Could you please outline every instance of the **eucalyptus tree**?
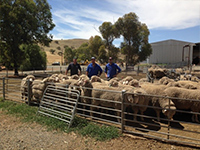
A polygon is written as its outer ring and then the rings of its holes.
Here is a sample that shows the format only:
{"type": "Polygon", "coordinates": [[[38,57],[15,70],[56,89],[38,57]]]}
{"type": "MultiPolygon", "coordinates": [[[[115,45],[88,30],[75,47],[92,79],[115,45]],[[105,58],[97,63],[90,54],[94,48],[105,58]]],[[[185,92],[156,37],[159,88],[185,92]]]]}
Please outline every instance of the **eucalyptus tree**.
{"type": "Polygon", "coordinates": [[[48,46],[52,39],[52,35],[48,33],[54,28],[55,24],[53,23],[51,11],[50,10],[51,8],[47,1],[48,0],[0,0],[0,41],[6,42],[6,48],[3,49],[7,52],[1,52],[5,54],[9,54],[4,56],[4,61],[6,56],[13,65],[14,69],[14,74],[18,76],[18,68],[20,64],[25,58],[25,56],[23,52],[20,48],[21,43],[22,44],[29,44],[40,43],[46,46],[48,46]]]}
{"type": "Polygon", "coordinates": [[[111,56],[115,59],[117,58],[117,55],[119,51],[119,49],[114,46],[113,43],[113,42],[115,39],[120,37],[120,35],[115,26],[116,25],[114,25],[110,22],[103,22],[101,26],[99,26],[99,30],[101,34],[105,41],[105,48],[107,49],[108,53],[108,54],[106,55],[111,56]]]}
{"type": "Polygon", "coordinates": [[[148,42],[148,37],[150,33],[146,25],[147,24],[142,23],[138,20],[138,16],[134,13],[132,12],[128,14],[126,14],[122,17],[121,17],[115,22],[115,26],[120,35],[124,36],[123,37],[123,41],[121,44],[121,52],[126,55],[126,60],[128,64],[133,64],[133,65],[137,64],[137,63],[147,59],[148,56],[152,53],[152,49],[150,44],[148,42]]]}

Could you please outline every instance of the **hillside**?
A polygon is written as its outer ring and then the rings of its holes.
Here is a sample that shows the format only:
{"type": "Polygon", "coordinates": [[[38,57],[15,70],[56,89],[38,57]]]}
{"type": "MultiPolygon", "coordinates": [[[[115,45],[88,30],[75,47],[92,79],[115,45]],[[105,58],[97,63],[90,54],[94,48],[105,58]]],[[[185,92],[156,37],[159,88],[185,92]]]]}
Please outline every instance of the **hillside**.
{"type": "Polygon", "coordinates": [[[70,39],[68,40],[54,40],[50,43],[49,47],[43,46],[41,47],[43,48],[47,55],[47,65],[51,65],[54,62],[61,62],[61,56],[58,55],[58,52],[62,52],[64,50],[64,46],[66,46],[66,45],[70,47],[71,47],[71,46],[76,48],[80,47],[82,43],[88,42],[88,40],[86,39],[70,39]],[[52,49],[55,50],[54,54],[50,53],[51,48],[52,49]]]}

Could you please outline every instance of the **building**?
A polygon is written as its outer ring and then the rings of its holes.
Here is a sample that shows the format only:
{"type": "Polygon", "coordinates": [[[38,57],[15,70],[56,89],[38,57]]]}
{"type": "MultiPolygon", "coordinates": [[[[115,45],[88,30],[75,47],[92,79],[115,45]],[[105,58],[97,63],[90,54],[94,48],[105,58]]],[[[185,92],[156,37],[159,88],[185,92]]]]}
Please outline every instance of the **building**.
{"type": "Polygon", "coordinates": [[[183,64],[183,63],[188,65],[191,64],[193,59],[198,56],[200,57],[200,43],[193,43],[189,42],[181,41],[171,39],[169,40],[162,41],[151,43],[152,49],[152,53],[149,58],[149,60],[148,60],[150,64],[183,64]]]}

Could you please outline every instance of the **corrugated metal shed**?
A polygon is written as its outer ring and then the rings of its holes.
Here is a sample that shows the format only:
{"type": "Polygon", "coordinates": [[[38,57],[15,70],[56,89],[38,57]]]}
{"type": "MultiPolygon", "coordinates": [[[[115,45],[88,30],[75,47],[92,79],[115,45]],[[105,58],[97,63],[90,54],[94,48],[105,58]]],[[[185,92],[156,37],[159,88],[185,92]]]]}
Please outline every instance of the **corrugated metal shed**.
{"type": "Polygon", "coordinates": [[[173,63],[182,62],[182,56],[184,56],[183,60],[186,61],[188,61],[189,58],[190,63],[191,63],[193,51],[193,47],[194,43],[189,42],[181,41],[171,39],[169,40],[161,41],[153,43],[151,43],[152,49],[152,55],[150,55],[149,59],[149,63],[154,63],[152,64],[159,63],[164,63],[169,64],[173,63]],[[185,47],[183,52],[183,48],[185,45],[189,45],[189,47],[185,47]],[[189,52],[189,48],[190,50],[190,55],[189,52]]]}

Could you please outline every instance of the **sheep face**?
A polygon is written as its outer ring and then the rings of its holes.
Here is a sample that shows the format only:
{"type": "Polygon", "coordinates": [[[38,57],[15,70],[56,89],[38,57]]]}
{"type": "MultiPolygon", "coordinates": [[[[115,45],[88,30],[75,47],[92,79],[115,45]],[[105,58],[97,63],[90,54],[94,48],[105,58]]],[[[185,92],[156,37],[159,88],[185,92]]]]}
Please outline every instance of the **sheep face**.
{"type": "Polygon", "coordinates": [[[168,119],[172,120],[174,115],[175,115],[176,111],[176,107],[175,106],[171,106],[170,109],[164,108],[166,109],[162,110],[163,114],[166,116],[167,116],[168,119]]]}

